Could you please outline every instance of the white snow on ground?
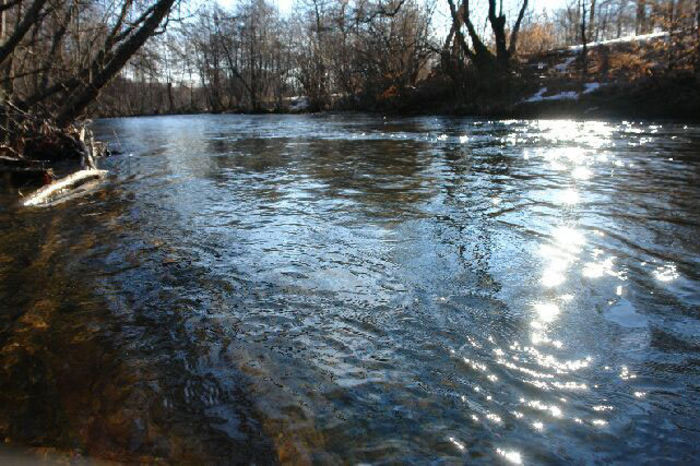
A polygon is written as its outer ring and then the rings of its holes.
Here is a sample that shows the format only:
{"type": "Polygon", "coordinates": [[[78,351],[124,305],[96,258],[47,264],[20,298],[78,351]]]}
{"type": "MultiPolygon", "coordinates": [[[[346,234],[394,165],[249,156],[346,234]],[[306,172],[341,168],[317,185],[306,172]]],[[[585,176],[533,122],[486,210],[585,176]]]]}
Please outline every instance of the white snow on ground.
{"type": "Polygon", "coordinates": [[[585,83],[584,86],[585,88],[582,94],[588,94],[592,93],[596,91],[602,86],[601,83],[596,82],[592,82],[590,83],[585,83]]]}
{"type": "MultiPolygon", "coordinates": [[[[644,42],[649,40],[663,37],[667,37],[670,33],[664,31],[654,33],[641,35],[635,35],[620,37],[620,38],[588,43],[586,47],[590,48],[602,45],[606,45],[622,43],[629,42],[644,42]]],[[[565,50],[572,51],[578,51],[582,50],[583,46],[581,45],[567,47],[565,50]]]]}
{"type": "Polygon", "coordinates": [[[558,64],[554,66],[554,69],[559,72],[565,72],[571,64],[575,61],[577,57],[575,56],[571,56],[573,57],[569,57],[562,63],[558,64]]]}
{"type": "MultiPolygon", "coordinates": [[[[593,82],[583,84],[583,89],[581,92],[573,91],[563,91],[557,94],[551,95],[545,95],[548,91],[547,87],[543,87],[536,93],[521,102],[526,103],[548,101],[577,100],[583,95],[589,95],[599,90],[607,83],[593,82]]],[[[588,43],[587,47],[592,48],[603,45],[630,43],[633,42],[644,42],[656,39],[669,37],[669,33],[665,31],[655,32],[655,33],[640,35],[632,35],[603,41],[588,43]]],[[[553,70],[559,73],[566,73],[571,65],[575,62],[578,57],[577,53],[583,49],[582,45],[576,45],[555,51],[564,61],[553,66],[553,70]],[[571,53],[574,55],[566,56],[571,53]]],[[[540,62],[529,66],[536,66],[539,70],[543,69],[544,63],[540,62]]]]}
{"type": "Polygon", "coordinates": [[[558,94],[547,96],[543,96],[547,91],[547,87],[543,87],[534,95],[523,101],[526,102],[538,102],[548,100],[574,100],[578,99],[579,95],[576,91],[565,91],[558,94]]]}
{"type": "Polygon", "coordinates": [[[543,87],[535,94],[529,98],[524,100],[523,102],[535,102],[559,100],[576,100],[583,94],[589,94],[594,92],[600,88],[603,84],[597,82],[585,83],[583,92],[579,94],[577,91],[564,91],[557,94],[547,96],[543,95],[547,92],[547,87],[543,87]]]}
{"type": "Polygon", "coordinates": [[[300,111],[307,110],[310,106],[309,98],[306,96],[294,96],[290,98],[292,103],[289,107],[289,110],[294,111],[300,111]]]}
{"type": "Polygon", "coordinates": [[[547,87],[542,87],[538,92],[529,98],[523,101],[526,102],[535,102],[543,100],[543,94],[547,92],[547,87]]]}
{"type": "Polygon", "coordinates": [[[574,100],[578,99],[579,95],[576,91],[565,91],[558,94],[553,95],[544,97],[541,98],[544,100],[574,100]]]}

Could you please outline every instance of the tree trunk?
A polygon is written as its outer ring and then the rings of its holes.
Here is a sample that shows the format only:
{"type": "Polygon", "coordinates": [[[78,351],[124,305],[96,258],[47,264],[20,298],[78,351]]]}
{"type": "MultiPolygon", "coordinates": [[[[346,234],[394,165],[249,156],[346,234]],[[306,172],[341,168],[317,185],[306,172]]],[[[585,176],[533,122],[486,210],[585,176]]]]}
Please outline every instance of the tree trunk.
{"type": "Polygon", "coordinates": [[[700,0],[696,0],[695,8],[696,24],[696,41],[695,45],[696,49],[695,66],[696,81],[700,82],[700,0]]]}
{"type": "Polygon", "coordinates": [[[497,17],[496,12],[496,0],[489,0],[489,4],[488,19],[495,37],[496,53],[496,62],[500,70],[508,70],[510,58],[506,43],[506,36],[505,27],[506,19],[502,12],[497,17]]]}
{"type": "Polygon", "coordinates": [[[168,112],[171,114],[174,113],[175,105],[174,107],[173,91],[173,87],[172,82],[168,82],[167,85],[167,91],[169,103],[169,108],[168,112]]]}
{"type": "Polygon", "coordinates": [[[528,6],[528,0],[523,0],[519,13],[510,36],[510,41],[509,48],[508,52],[510,57],[514,57],[516,50],[519,31],[528,6]]]}
{"type": "Polygon", "coordinates": [[[580,27],[582,48],[581,55],[581,65],[582,81],[586,79],[588,65],[587,60],[587,37],[586,14],[586,0],[579,0],[581,16],[581,23],[580,27]]]}
{"type": "Polygon", "coordinates": [[[130,58],[145,42],[154,32],[160,23],[169,12],[176,0],[159,0],[154,7],[150,16],[135,33],[120,46],[109,61],[84,87],[77,89],[62,108],[56,119],[57,123],[60,127],[65,127],[82,114],[88,105],[98,96],[100,91],[111,79],[115,77],[130,58]]]}
{"type": "Polygon", "coordinates": [[[593,42],[595,42],[598,40],[598,36],[597,29],[595,23],[595,16],[596,0],[591,0],[590,8],[589,23],[589,38],[592,38],[593,42]]]}
{"type": "MultiPolygon", "coordinates": [[[[3,8],[0,12],[0,47],[5,46],[6,36],[6,12],[4,8],[5,4],[5,0],[0,0],[0,8],[3,8]]],[[[8,120],[5,108],[5,102],[8,97],[4,91],[4,89],[0,89],[0,123],[4,128],[8,128],[8,120]]],[[[3,137],[2,144],[8,144],[9,132],[5,131],[3,137]]]]}
{"type": "Polygon", "coordinates": [[[31,5],[22,19],[17,25],[12,35],[8,37],[0,47],[0,65],[11,55],[15,48],[24,37],[31,27],[39,23],[39,14],[48,0],[35,0],[31,5]]]}
{"type": "Polygon", "coordinates": [[[647,31],[647,27],[646,4],[646,0],[637,0],[636,17],[636,26],[635,30],[636,34],[645,34],[647,31]]]}

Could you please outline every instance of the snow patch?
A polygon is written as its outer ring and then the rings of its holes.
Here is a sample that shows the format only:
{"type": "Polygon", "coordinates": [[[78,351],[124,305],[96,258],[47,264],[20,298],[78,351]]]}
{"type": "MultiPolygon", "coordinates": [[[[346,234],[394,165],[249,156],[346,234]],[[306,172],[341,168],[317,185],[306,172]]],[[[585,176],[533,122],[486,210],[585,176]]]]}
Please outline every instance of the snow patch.
{"type": "Polygon", "coordinates": [[[585,83],[584,85],[584,89],[582,93],[583,94],[589,94],[594,92],[598,90],[603,85],[600,83],[596,82],[593,82],[589,83],[585,83]]]}
{"type": "Polygon", "coordinates": [[[569,57],[562,63],[555,65],[554,68],[557,72],[565,72],[571,64],[575,61],[577,57],[575,56],[571,56],[573,57],[569,57]]]}
{"type": "Polygon", "coordinates": [[[574,100],[578,99],[579,95],[578,92],[574,91],[565,91],[554,95],[543,97],[544,100],[574,100]]]}
{"type": "Polygon", "coordinates": [[[291,111],[302,111],[306,110],[310,108],[310,102],[308,96],[295,96],[290,98],[291,102],[289,109],[291,111]]]}
{"type": "Polygon", "coordinates": [[[547,96],[543,95],[548,91],[547,87],[543,87],[536,93],[532,96],[522,101],[527,103],[534,102],[564,100],[578,100],[581,94],[590,94],[600,89],[604,84],[596,82],[592,82],[590,83],[585,83],[583,92],[579,93],[575,91],[563,91],[557,94],[547,96]]]}
{"type": "Polygon", "coordinates": [[[524,101],[527,102],[535,102],[543,100],[543,94],[547,92],[547,87],[542,87],[538,92],[529,98],[524,101]]]}
{"type": "MultiPolygon", "coordinates": [[[[665,31],[641,35],[632,35],[603,41],[587,43],[587,47],[590,48],[605,45],[616,44],[628,42],[645,42],[657,38],[668,37],[669,33],[665,31]]],[[[584,47],[581,45],[577,45],[575,46],[571,46],[565,49],[569,51],[580,51],[584,47]]]]}
{"type": "Polygon", "coordinates": [[[526,102],[538,102],[542,101],[563,100],[576,100],[579,98],[579,94],[575,91],[566,91],[556,94],[548,96],[543,96],[547,91],[547,87],[543,87],[534,95],[523,101],[526,102]]]}

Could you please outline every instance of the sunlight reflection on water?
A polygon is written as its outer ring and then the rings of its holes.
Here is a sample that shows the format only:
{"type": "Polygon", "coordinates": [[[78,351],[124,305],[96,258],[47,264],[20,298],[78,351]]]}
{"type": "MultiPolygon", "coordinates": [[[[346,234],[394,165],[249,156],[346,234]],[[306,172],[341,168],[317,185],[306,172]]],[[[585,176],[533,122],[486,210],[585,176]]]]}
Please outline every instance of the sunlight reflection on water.
{"type": "MultiPolygon", "coordinates": [[[[74,338],[120,349],[118,363],[94,362],[95,367],[115,367],[136,379],[148,376],[148,384],[123,384],[129,396],[104,389],[104,396],[136,402],[139,422],[118,424],[134,438],[135,451],[146,454],[151,436],[192,425],[192,439],[203,438],[202,450],[258,439],[279,458],[320,463],[430,462],[589,463],[635,459],[683,461],[697,451],[695,426],[700,382],[697,370],[698,287],[697,196],[699,128],[682,126],[568,121],[485,121],[445,118],[377,118],[365,115],[287,116],[225,116],[116,119],[98,122],[95,130],[108,140],[115,132],[135,157],[114,157],[104,162],[112,173],[107,192],[55,211],[18,216],[29,250],[43,250],[41,258],[31,258],[13,234],[0,249],[2,278],[13,277],[3,264],[30,263],[19,279],[3,281],[0,297],[11,301],[27,315],[4,323],[4,349],[40,331],[37,322],[53,321],[51,342],[75,360],[74,338]],[[35,288],[46,283],[51,305],[34,303],[35,288]],[[77,309],[85,323],[65,325],[63,309],[77,309]],[[88,294],[102,313],[80,311],[90,300],[78,292],[88,294]],[[71,276],[90,277],[88,286],[72,283],[71,276]],[[49,275],[38,273],[44,262],[53,264],[49,275]],[[662,428],[656,418],[670,419],[662,428]]],[[[120,419],[113,412],[84,407],[93,418],[120,419]]],[[[60,373],[81,375],[78,359],[60,373]]],[[[72,407],[69,391],[55,395],[72,407]]],[[[106,385],[114,374],[105,371],[99,380],[106,385]]],[[[118,401],[102,400],[120,414],[118,401]]],[[[241,462],[256,460],[241,453],[241,462]]]]}

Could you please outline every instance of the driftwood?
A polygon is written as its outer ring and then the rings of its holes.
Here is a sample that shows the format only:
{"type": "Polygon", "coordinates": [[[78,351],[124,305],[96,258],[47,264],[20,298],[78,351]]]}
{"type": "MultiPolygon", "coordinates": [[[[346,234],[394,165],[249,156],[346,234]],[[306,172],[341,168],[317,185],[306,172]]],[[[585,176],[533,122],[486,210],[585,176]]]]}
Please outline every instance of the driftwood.
{"type": "Polygon", "coordinates": [[[106,170],[90,169],[78,171],[41,188],[25,198],[20,202],[24,206],[40,206],[49,205],[57,201],[72,197],[76,189],[83,187],[88,183],[98,181],[104,178],[108,172],[106,170]]]}
{"type": "Polygon", "coordinates": [[[96,159],[108,153],[106,144],[95,141],[93,135],[84,122],[77,126],[59,127],[51,120],[30,114],[8,102],[0,103],[0,154],[0,181],[12,188],[16,187],[22,189],[32,186],[47,185],[19,202],[26,206],[49,205],[82,194],[88,187],[84,184],[101,179],[107,173],[96,169],[96,159]],[[70,168],[81,170],[57,181],[52,167],[55,163],[57,171],[63,171],[70,168]]]}

